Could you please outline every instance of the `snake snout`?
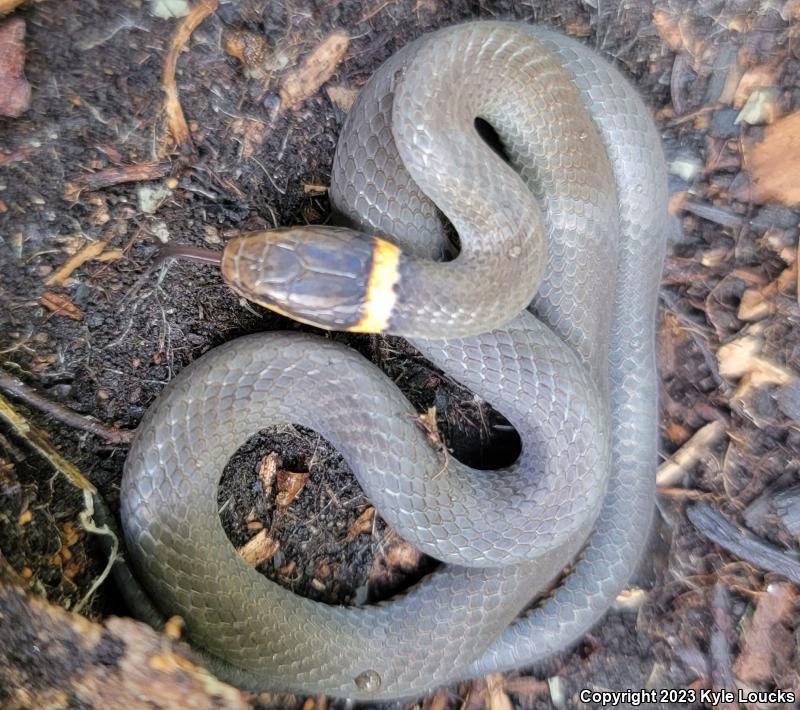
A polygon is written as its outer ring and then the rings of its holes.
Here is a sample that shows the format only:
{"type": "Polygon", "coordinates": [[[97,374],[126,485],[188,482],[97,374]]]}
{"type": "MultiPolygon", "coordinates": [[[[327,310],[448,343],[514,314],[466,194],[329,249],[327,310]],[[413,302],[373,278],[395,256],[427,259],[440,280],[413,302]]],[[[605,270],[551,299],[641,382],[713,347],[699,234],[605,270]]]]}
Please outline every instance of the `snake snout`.
{"type": "Polygon", "coordinates": [[[246,298],[292,319],[329,330],[344,330],[364,332],[379,332],[386,329],[394,302],[394,285],[397,279],[399,250],[388,242],[359,232],[339,228],[315,226],[272,230],[237,238],[227,245],[222,258],[221,269],[227,283],[246,298]]]}

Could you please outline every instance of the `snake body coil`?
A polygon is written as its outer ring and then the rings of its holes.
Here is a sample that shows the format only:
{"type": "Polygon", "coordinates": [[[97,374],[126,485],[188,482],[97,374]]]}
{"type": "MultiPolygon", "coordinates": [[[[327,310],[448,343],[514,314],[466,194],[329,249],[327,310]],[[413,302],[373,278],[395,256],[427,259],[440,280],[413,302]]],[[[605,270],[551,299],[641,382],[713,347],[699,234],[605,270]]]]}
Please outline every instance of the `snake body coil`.
{"type": "Polygon", "coordinates": [[[547,30],[513,23],[475,22],[434,32],[400,51],[377,71],[351,110],[335,155],[331,193],[335,206],[359,232],[330,229],[277,231],[238,240],[227,247],[222,268],[230,284],[252,299],[323,327],[394,332],[406,336],[435,365],[489,402],[517,428],[524,446],[518,462],[501,472],[479,472],[451,460],[443,474],[443,459],[413,422],[413,410],[391,381],[354,351],[311,335],[272,333],[245,337],[211,351],[175,378],[144,418],[126,463],[122,487],[122,516],[127,546],[137,571],[161,612],[185,617],[189,639],[208,654],[220,675],[244,687],[384,699],[413,695],[467,676],[506,670],[531,663],[571,644],[598,620],[628,580],[646,539],[653,502],[656,429],[654,310],[665,241],[666,179],[658,136],[643,104],[617,71],[582,45],[547,30]],[[257,430],[285,423],[299,423],[321,433],[342,453],[380,513],[407,540],[446,563],[402,596],[380,605],[356,608],[327,606],[294,596],[247,566],[225,537],[216,508],[216,487],[227,459],[257,430]],[[489,148],[474,127],[478,118],[492,126],[502,144],[503,158],[489,148]],[[571,571],[528,616],[518,614],[570,563],[571,571]],[[440,209],[458,231],[461,251],[450,262],[440,209]]]}

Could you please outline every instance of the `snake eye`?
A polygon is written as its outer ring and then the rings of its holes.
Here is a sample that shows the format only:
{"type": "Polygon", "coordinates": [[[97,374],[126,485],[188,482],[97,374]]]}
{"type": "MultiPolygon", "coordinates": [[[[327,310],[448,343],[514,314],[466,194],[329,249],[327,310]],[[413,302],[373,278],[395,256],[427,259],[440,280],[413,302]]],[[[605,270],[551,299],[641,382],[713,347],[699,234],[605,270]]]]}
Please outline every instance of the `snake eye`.
{"type": "Polygon", "coordinates": [[[394,302],[394,286],[397,280],[399,249],[382,239],[346,229],[316,226],[265,231],[236,239],[228,244],[222,258],[222,273],[227,283],[244,297],[290,318],[325,329],[367,332],[379,332],[386,329],[394,302]]]}

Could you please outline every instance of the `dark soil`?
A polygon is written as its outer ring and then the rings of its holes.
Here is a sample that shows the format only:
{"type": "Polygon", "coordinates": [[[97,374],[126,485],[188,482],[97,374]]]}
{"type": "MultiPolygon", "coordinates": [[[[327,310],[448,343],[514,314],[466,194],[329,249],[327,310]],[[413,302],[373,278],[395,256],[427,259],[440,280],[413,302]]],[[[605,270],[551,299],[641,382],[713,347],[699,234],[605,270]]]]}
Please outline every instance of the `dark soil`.
{"type": "MultiPolygon", "coordinates": [[[[772,578],[719,550],[692,527],[682,512],[685,501],[701,496],[740,520],[751,505],[798,482],[800,451],[796,384],[771,383],[742,400],[735,380],[720,373],[719,347],[750,330],[737,311],[746,288],[772,283],[789,263],[775,241],[797,248],[798,212],[782,204],[762,205],[748,197],[740,143],[763,134],[763,127],[734,124],[738,111],[719,101],[730,66],[781,63],[775,79],[782,115],[800,109],[800,66],[796,9],[750,0],[471,2],[313,0],[225,3],[195,31],[177,66],[180,98],[198,153],[191,165],[174,160],[175,184],[154,212],[143,211],[139,190],[163,186],[165,179],[72,194],[68,185],[89,171],[160,160],[165,135],[160,73],[176,21],[153,18],[145,1],[64,0],[27,4],[15,13],[27,21],[27,76],[33,87],[33,105],[20,119],[0,119],[0,365],[51,400],[116,427],[134,429],[167,381],[209,349],[249,332],[309,329],[239,300],[211,267],[179,262],[156,274],[146,272],[162,240],[218,248],[241,231],[329,220],[328,197],[304,186],[329,185],[332,156],[345,114],[322,88],[297,109],[274,115],[281,70],[268,82],[246,77],[241,64],[223,51],[222,35],[229,29],[254,32],[298,62],[334,29],[346,29],[352,41],[330,84],[358,90],[384,58],[425,31],[469,18],[496,17],[546,23],[578,37],[615,60],[633,80],[657,116],[669,161],[698,165],[692,175],[675,168],[670,180],[676,198],[717,208],[709,219],[680,206],[662,289],[659,338],[662,414],[662,454],[666,460],[708,421],[725,420],[728,435],[703,455],[678,490],[662,491],[651,551],[634,583],[648,591],[642,607],[612,613],[575,649],[535,670],[534,677],[549,682],[520,689],[518,673],[502,681],[518,707],[580,707],[578,689],[711,687],[722,658],[712,650],[715,583],[730,589],[731,632],[724,640],[733,659],[743,650],[739,632],[772,578]],[[123,251],[115,261],[85,263],[64,286],[46,286],[46,279],[89,240],[123,251]],[[676,17],[693,47],[669,46],[658,12],[676,17]],[[66,296],[81,315],[78,321],[40,305],[44,291],[66,296]]],[[[235,547],[244,544],[257,529],[267,529],[281,549],[258,569],[299,594],[330,603],[359,603],[387,597],[431,568],[429,560],[378,576],[393,536],[380,519],[364,535],[347,535],[370,505],[340,456],[317,433],[293,428],[256,435],[230,462],[220,489],[221,518],[235,547]],[[282,469],[311,474],[294,503],[281,509],[264,493],[256,471],[271,451],[280,453],[282,469]]],[[[57,604],[74,609],[106,563],[100,546],[80,529],[83,497],[9,432],[0,427],[0,569],[57,604]]],[[[335,335],[384,368],[421,413],[435,405],[440,434],[460,460],[493,469],[515,458],[520,443],[503,418],[443,377],[399,339],[335,335]]],[[[19,405],[116,508],[126,447],[109,445],[19,405]]],[[[763,357],[796,374],[800,369],[797,301],[782,295],[777,306],[760,320],[763,357]]],[[[772,542],[797,551],[799,542],[774,517],[753,515],[744,522],[772,542]]],[[[112,584],[106,583],[82,610],[95,618],[126,611],[112,584]]],[[[484,707],[480,684],[464,684],[445,695],[443,707],[484,707]]],[[[799,687],[790,649],[761,687],[799,687]]],[[[253,703],[301,708],[303,698],[267,695],[253,703]]],[[[797,632],[797,615],[786,626],[797,632]]]]}

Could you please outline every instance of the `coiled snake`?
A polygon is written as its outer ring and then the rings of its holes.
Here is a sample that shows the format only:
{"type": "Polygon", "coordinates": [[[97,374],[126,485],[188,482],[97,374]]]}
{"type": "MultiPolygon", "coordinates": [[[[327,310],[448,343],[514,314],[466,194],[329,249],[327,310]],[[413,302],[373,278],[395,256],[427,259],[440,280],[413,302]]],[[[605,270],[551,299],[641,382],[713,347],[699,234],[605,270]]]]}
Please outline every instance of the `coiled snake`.
{"type": "Polygon", "coordinates": [[[223,276],[239,293],[297,319],[331,329],[402,334],[439,368],[496,407],[518,430],[523,446],[518,462],[499,472],[476,471],[452,460],[448,463],[413,422],[413,410],[392,382],[356,352],[311,334],[268,333],[241,338],[209,352],[175,378],[144,418],[127,460],[122,485],[122,516],[126,542],[135,570],[163,613],[184,616],[190,641],[207,653],[222,676],[244,687],[382,699],[413,695],[464,677],[520,667],[566,647],[597,621],[629,579],[646,538],[653,503],[656,429],[654,310],[665,241],[666,179],[659,139],[645,107],[617,70],[579,43],[542,28],[504,22],[473,22],[429,34],[391,57],[374,75],[349,113],[335,156],[330,194],[336,208],[357,230],[318,227],[276,230],[233,240],[222,255],[223,276]],[[216,490],[222,469],[236,449],[260,428],[299,423],[324,435],[343,455],[379,512],[407,540],[445,563],[400,597],[367,607],[332,607],[296,596],[255,572],[235,553],[218,520],[216,490]],[[460,253],[447,261],[448,242],[439,209],[459,233],[460,253]],[[478,117],[495,129],[503,155],[489,147],[475,128],[478,117]],[[554,590],[526,615],[519,614],[568,565],[572,565],[554,590]]]}

